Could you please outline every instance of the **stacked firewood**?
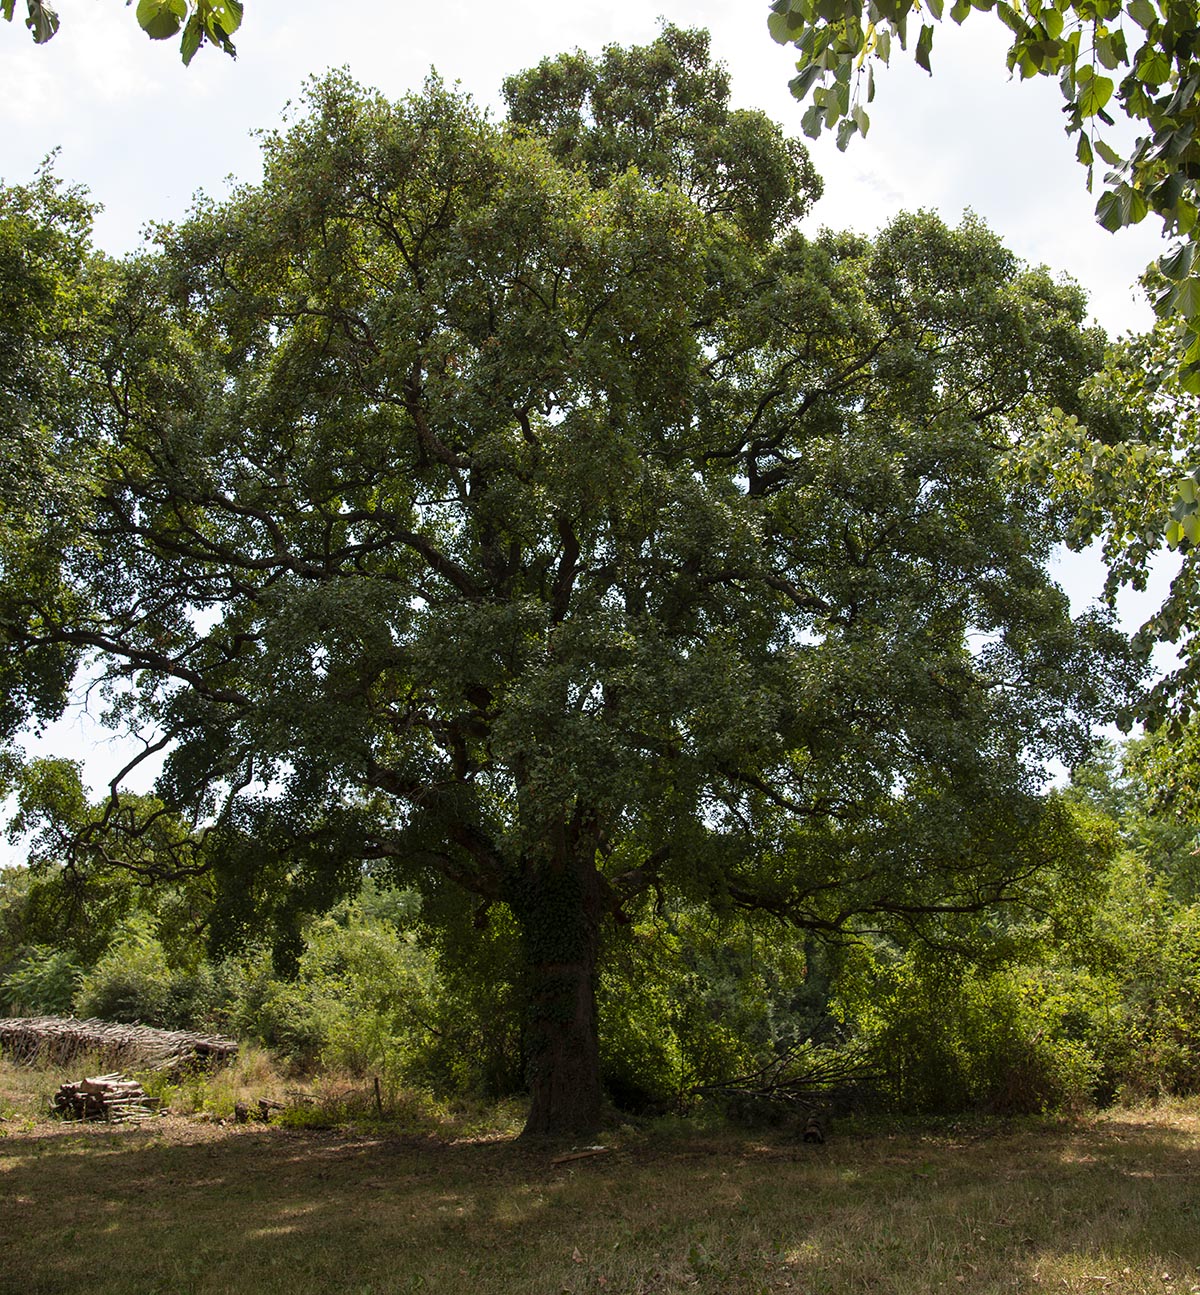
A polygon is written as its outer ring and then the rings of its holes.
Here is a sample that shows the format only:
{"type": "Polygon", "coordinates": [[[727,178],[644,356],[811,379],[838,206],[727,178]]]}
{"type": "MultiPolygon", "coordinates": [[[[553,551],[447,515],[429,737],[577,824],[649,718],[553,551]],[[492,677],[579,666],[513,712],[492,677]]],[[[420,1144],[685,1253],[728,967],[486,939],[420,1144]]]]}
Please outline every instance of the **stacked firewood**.
{"type": "Polygon", "coordinates": [[[190,1066],[222,1064],[237,1055],[237,1041],[225,1037],[185,1031],[171,1031],[138,1025],[124,1025],[92,1019],[37,1017],[33,1018],[0,1018],[0,1052],[16,1062],[71,1065],[81,1057],[102,1058],[109,1063],[132,1067],[174,1070],[190,1066]]]}
{"type": "Polygon", "coordinates": [[[152,1117],[159,1112],[160,1100],[147,1095],[139,1082],[125,1079],[119,1072],[87,1078],[73,1083],[69,1082],[60,1086],[52,1101],[53,1110],[64,1117],[83,1120],[136,1121],[152,1117]]]}

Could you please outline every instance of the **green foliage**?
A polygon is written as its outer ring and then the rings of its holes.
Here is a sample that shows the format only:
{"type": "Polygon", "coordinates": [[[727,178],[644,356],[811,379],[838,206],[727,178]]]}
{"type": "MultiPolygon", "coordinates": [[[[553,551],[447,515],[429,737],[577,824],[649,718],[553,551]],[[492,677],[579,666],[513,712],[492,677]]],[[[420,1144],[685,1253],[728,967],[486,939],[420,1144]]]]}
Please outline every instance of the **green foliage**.
{"type": "MultiPolygon", "coordinates": [[[[231,38],[242,22],[244,7],[240,0],[138,0],[135,13],[139,25],[152,40],[169,39],[182,32],[180,50],[185,66],[204,43],[211,43],[233,57],[237,54],[231,38]]],[[[58,30],[60,23],[57,11],[42,0],[26,0],[28,14],[25,20],[35,43],[42,44],[51,39],[58,30]]],[[[17,0],[0,0],[0,17],[12,22],[17,0]]]]}
{"type": "Polygon", "coordinates": [[[1121,1011],[1125,1021],[1121,1047],[1115,1049],[1116,1083],[1122,1095],[1135,1100],[1172,1095],[1188,1095],[1200,1091],[1200,902],[1181,903],[1171,895],[1169,875],[1157,875],[1134,855],[1113,876],[1111,896],[1105,911],[1108,945],[1120,978],[1121,1011]]]}
{"type": "Polygon", "coordinates": [[[836,983],[836,1007],[856,1039],[877,1057],[884,1073],[883,1096],[902,1109],[941,1111],[981,1108],[998,1111],[1039,1111],[1089,1103],[1189,1095],[1200,1091],[1200,909],[1195,892],[1194,829],[1159,808],[1146,777],[1157,741],[1132,745],[1120,762],[1111,751],[1076,772],[1066,797],[1089,842],[1089,860],[1073,889],[1044,893],[1001,938],[982,930],[985,940],[939,951],[923,944],[901,949],[891,942],[866,941],[851,951],[836,983]]]}
{"type": "Polygon", "coordinates": [[[638,1111],[688,1110],[694,1102],[694,1089],[755,1069],[801,1039],[828,1026],[818,946],[793,930],[746,915],[729,914],[720,919],[700,908],[643,918],[611,942],[601,969],[600,1001],[608,1027],[602,1038],[602,1068],[607,1091],[620,1108],[638,1111]]]}
{"type": "Polygon", "coordinates": [[[360,897],[305,925],[295,978],[281,980],[265,955],[249,960],[237,1002],[231,1009],[236,1028],[270,1044],[301,1070],[330,1070],[360,1077],[379,1077],[390,1091],[416,1084],[441,1094],[505,1095],[521,1087],[521,1006],[504,977],[511,974],[517,948],[516,931],[501,913],[493,914],[485,938],[459,943],[450,938],[454,925],[439,926],[433,947],[420,941],[424,929],[408,896],[368,886],[360,897]]]}
{"type": "Polygon", "coordinates": [[[1078,1036],[1081,1016],[1087,1025],[1104,1000],[1096,1000],[1096,982],[1077,978],[1068,986],[1037,968],[1009,967],[996,972],[916,947],[897,959],[863,949],[848,961],[846,974],[839,983],[837,1004],[880,1069],[879,1094],[896,1109],[934,1114],[980,1109],[1006,1114],[1024,1114],[1089,1105],[1098,1093],[1102,1065],[1090,1046],[1094,1039],[1078,1036]]]}
{"type": "Polygon", "coordinates": [[[489,1099],[525,1089],[526,970],[519,926],[507,905],[496,904],[481,912],[452,891],[443,891],[423,904],[418,932],[431,951],[437,984],[431,1005],[427,1043],[423,1055],[415,1059],[410,1076],[441,1094],[475,1094],[489,1099]]]}
{"type": "MultiPolygon", "coordinates": [[[[65,461],[58,437],[96,414],[90,361],[109,286],[108,266],[89,246],[94,208],[79,189],[62,186],[46,163],[32,184],[0,187],[0,422],[5,428],[4,454],[0,457],[0,729],[6,738],[33,714],[52,719],[61,711],[63,693],[78,664],[79,650],[66,642],[30,644],[27,653],[13,650],[13,634],[41,623],[50,604],[79,609],[75,592],[64,584],[51,552],[77,543],[91,501],[90,466],[94,452],[81,446],[65,461]]],[[[10,754],[0,739],[1,781],[8,792],[10,754]]]]}
{"type": "MultiPolygon", "coordinates": [[[[1140,221],[1151,211],[1163,217],[1165,231],[1182,239],[1157,262],[1160,275],[1153,301],[1158,315],[1173,322],[1174,350],[1180,382],[1191,393],[1200,392],[1200,275],[1192,266],[1200,232],[1200,47],[1197,43],[1195,5],[1178,0],[1036,0],[1024,6],[986,0],[954,0],[949,16],[959,24],[974,12],[992,12],[1013,33],[1006,63],[1025,80],[1037,76],[1057,79],[1063,95],[1065,130],[1079,137],[1077,153],[1091,188],[1096,154],[1110,167],[1096,211],[1098,221],[1111,231],[1140,221]],[[1116,146],[1116,136],[1097,133],[1116,124],[1110,110],[1120,112],[1144,131],[1124,156],[1116,146]]],[[[913,54],[918,65],[930,72],[934,25],[944,17],[941,0],[772,0],[769,28],[776,41],[794,44],[800,55],[791,89],[798,99],[812,99],[802,124],[811,137],[836,126],[839,148],[870,127],[865,106],[874,99],[873,62],[889,62],[893,39],[906,49],[911,27],[921,23],[913,54]]]]}
{"type": "Polygon", "coordinates": [[[594,185],[604,185],[633,166],[640,175],[675,184],[706,212],[729,216],[751,237],[768,238],[780,225],[804,215],[821,193],[821,184],[804,149],[762,113],[728,108],[729,79],[724,67],[710,63],[708,32],[664,24],[660,38],[648,47],[607,46],[599,60],[579,51],[544,60],[537,67],[505,79],[503,88],[511,124],[546,141],[559,161],[586,169],[594,185]]]}
{"type": "Polygon", "coordinates": [[[43,946],[37,946],[24,952],[13,967],[0,975],[0,1006],[7,1014],[15,1016],[51,1014],[70,1015],[83,971],[69,951],[43,946]]]}
{"type": "Polygon", "coordinates": [[[1049,488],[1072,516],[1066,540],[1077,551],[1099,540],[1108,570],[1104,595],[1113,605],[1122,587],[1146,590],[1153,566],[1167,548],[1178,556],[1178,567],[1162,603],[1135,635],[1134,645],[1146,658],[1158,644],[1170,644],[1179,664],[1166,669],[1146,696],[1124,708],[1123,723],[1128,727],[1137,716],[1152,729],[1170,723],[1175,737],[1200,696],[1200,570],[1197,543],[1200,538],[1200,496],[1192,467],[1200,456],[1200,398],[1186,390],[1175,365],[1173,331],[1162,323],[1148,336],[1128,338],[1108,349],[1104,363],[1084,387],[1082,407],[1068,414],[1056,409],[1015,458],[1023,472],[1041,488],[1049,488]]]}
{"type": "MultiPolygon", "coordinates": [[[[89,803],[76,762],[59,759],[30,760],[16,775],[16,811],[9,825],[10,840],[28,839],[28,869],[20,874],[21,904],[5,910],[19,918],[20,936],[25,943],[51,943],[71,949],[82,963],[91,966],[116,937],[123,924],[140,914],[152,922],[155,938],[162,943],[173,966],[193,966],[200,952],[199,934],[208,927],[214,904],[212,883],[196,856],[199,835],[152,797],[126,796],[119,804],[110,799],[95,805],[89,803]]],[[[0,938],[0,961],[4,956],[4,942],[0,938]]]]}
{"type": "Polygon", "coordinates": [[[127,1023],[167,1025],[171,995],[171,971],[161,945],[155,938],[148,922],[143,918],[135,918],[119,932],[114,942],[82,980],[76,1002],[77,1011],[82,1016],[127,1023]]]}

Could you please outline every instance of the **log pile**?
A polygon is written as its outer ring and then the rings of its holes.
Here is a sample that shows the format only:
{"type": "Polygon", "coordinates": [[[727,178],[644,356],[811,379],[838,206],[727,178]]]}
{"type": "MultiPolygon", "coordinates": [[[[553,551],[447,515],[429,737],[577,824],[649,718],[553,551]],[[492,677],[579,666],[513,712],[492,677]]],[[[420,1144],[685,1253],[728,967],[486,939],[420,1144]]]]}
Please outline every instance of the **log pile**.
{"type": "Polygon", "coordinates": [[[172,1070],[224,1064],[238,1054],[237,1041],[221,1036],[185,1031],[171,1031],[138,1025],[123,1025],[92,1019],[40,1017],[32,1018],[0,1018],[0,1053],[23,1065],[36,1063],[69,1066],[84,1056],[118,1066],[172,1070]]]}
{"type": "Polygon", "coordinates": [[[85,1078],[79,1082],[61,1084],[52,1101],[53,1110],[62,1117],[82,1120],[139,1121],[159,1113],[160,1099],[148,1097],[138,1081],[124,1079],[120,1073],[85,1078]]]}

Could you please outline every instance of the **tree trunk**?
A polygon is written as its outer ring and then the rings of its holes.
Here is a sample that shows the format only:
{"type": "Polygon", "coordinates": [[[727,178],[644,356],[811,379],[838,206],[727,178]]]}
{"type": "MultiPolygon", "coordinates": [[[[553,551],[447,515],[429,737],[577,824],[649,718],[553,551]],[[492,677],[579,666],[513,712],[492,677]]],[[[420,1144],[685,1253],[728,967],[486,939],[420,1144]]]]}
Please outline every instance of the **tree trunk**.
{"type": "Polygon", "coordinates": [[[596,971],[600,921],[600,888],[593,857],[581,858],[555,858],[526,872],[516,910],[524,938],[529,971],[528,1072],[532,1102],[523,1135],[577,1136],[593,1133],[600,1123],[602,1102],[596,1002],[596,971]]]}

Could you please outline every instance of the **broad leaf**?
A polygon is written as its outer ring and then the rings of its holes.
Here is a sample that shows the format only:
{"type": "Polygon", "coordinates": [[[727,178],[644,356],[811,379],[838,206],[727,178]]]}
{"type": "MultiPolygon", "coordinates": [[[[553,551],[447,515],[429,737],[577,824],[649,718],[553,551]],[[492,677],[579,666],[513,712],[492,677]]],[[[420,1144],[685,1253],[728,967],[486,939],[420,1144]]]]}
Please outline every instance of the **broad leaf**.
{"type": "Polygon", "coordinates": [[[1078,102],[1080,114],[1085,119],[1099,114],[1113,94],[1114,83],[1111,78],[1100,76],[1092,76],[1082,83],[1078,102]]]}
{"type": "Polygon", "coordinates": [[[153,39],[168,39],[178,33],[187,14],[186,0],[138,0],[136,14],[139,25],[153,39]]]}
{"type": "Polygon", "coordinates": [[[918,65],[931,74],[930,56],[934,32],[932,26],[926,24],[922,26],[914,56],[918,65]]]}

